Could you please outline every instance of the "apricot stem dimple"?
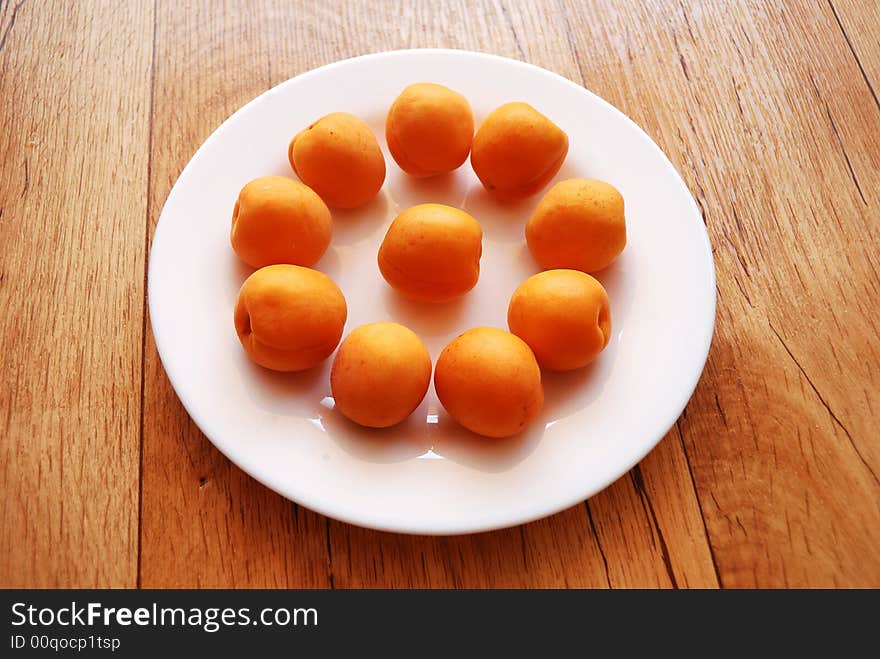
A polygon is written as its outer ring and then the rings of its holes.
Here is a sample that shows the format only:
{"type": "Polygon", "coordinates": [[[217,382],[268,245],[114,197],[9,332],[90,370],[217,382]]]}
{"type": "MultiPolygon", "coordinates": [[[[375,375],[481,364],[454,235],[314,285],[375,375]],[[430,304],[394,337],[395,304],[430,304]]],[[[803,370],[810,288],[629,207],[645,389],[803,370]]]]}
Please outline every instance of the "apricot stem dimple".
{"type": "Polygon", "coordinates": [[[240,207],[240,200],[237,200],[234,206],[232,217],[232,226],[234,227],[238,219],[240,207]]]}

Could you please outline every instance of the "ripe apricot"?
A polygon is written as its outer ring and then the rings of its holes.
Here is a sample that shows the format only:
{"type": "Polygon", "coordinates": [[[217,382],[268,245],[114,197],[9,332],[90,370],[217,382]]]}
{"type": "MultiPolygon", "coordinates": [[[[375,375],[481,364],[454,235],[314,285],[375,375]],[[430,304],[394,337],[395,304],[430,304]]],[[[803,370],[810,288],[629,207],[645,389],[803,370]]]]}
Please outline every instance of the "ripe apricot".
{"type": "Polygon", "coordinates": [[[391,154],[399,166],[410,175],[425,177],[453,171],[464,163],[470,151],[474,130],[474,121],[471,108],[464,96],[442,85],[430,83],[417,83],[407,86],[393,103],[386,118],[386,140],[391,154]]]}
{"type": "Polygon", "coordinates": [[[384,157],[374,135],[365,121],[351,114],[338,112],[327,115],[300,132],[290,142],[288,153],[290,164],[299,178],[316,192],[328,205],[340,208],[352,208],[360,206],[371,200],[381,189],[386,173],[384,157]]]}
{"type": "Polygon", "coordinates": [[[558,126],[530,105],[520,102],[513,102],[502,105],[490,113],[480,125],[472,143],[471,162],[474,170],[484,187],[500,199],[509,200],[527,197],[542,189],[558,172],[568,152],[568,136],[558,126]]]}
{"type": "Polygon", "coordinates": [[[526,225],[526,238],[529,249],[536,260],[543,268],[567,268],[590,272],[598,271],[610,265],[626,246],[626,230],[623,197],[615,187],[605,182],[591,179],[570,179],[556,184],[544,195],[526,225]]]}
{"type": "Polygon", "coordinates": [[[330,211],[318,195],[305,185],[288,177],[268,176],[255,179],[244,186],[240,192],[233,211],[230,237],[233,249],[241,259],[254,268],[281,263],[310,266],[319,260],[326,250],[331,240],[332,222],[330,211]]]}
{"type": "Polygon", "coordinates": [[[543,404],[543,391],[540,370],[529,346],[519,338],[501,329],[489,327],[481,327],[466,331],[446,346],[436,363],[434,382],[438,398],[451,417],[468,429],[484,436],[497,438],[511,436],[523,430],[539,413],[543,404]]]}
{"type": "Polygon", "coordinates": [[[482,231],[478,222],[464,211],[445,205],[429,203],[411,207],[396,217],[389,228],[378,252],[378,263],[382,275],[391,286],[408,296],[417,300],[437,302],[449,300],[464,294],[476,285],[479,277],[482,248],[482,231]]]}
{"type": "Polygon", "coordinates": [[[269,369],[280,371],[300,371],[314,366],[328,357],[339,343],[347,316],[347,306],[342,292],[330,278],[318,271],[294,265],[280,264],[261,268],[247,278],[239,292],[234,314],[235,328],[244,349],[254,362],[269,369]]]}
{"type": "Polygon", "coordinates": [[[431,379],[432,363],[427,348],[414,332],[402,325],[391,322],[378,322],[360,326],[351,332],[342,343],[332,365],[330,385],[336,408],[349,419],[363,426],[379,428],[392,426],[404,420],[417,408],[426,394],[431,379]]]}
{"type": "Polygon", "coordinates": [[[569,370],[582,367],[594,360],[607,345],[611,335],[610,301],[602,284],[589,275],[576,270],[559,269],[546,271],[528,278],[514,292],[508,308],[508,324],[511,332],[525,341],[531,348],[538,362],[542,367],[553,370],[569,370]]]}

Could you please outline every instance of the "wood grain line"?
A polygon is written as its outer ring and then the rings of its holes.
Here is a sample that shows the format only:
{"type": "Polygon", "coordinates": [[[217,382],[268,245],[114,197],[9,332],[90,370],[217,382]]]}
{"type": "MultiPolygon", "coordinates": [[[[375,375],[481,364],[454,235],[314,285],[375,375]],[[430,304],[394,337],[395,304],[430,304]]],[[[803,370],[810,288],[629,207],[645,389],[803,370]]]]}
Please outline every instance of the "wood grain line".
{"type": "Polygon", "coordinates": [[[880,487],[880,479],[860,450],[856,444],[851,433],[831,407],[817,387],[811,378],[772,323],[768,322],[770,328],[788,355],[797,367],[817,397],[819,401],[836,425],[838,426],[848,439],[853,450],[861,462],[872,477],[876,484],[880,487]]]}
{"type": "Polygon", "coordinates": [[[329,587],[332,590],[336,588],[335,583],[333,560],[332,544],[331,537],[330,521],[329,517],[324,519],[325,525],[325,531],[328,575],[329,587]]]}
{"type": "Polygon", "coordinates": [[[813,75],[809,73],[809,79],[815,95],[817,99],[823,104],[827,118],[848,170],[849,174],[864,205],[868,207],[868,203],[863,193],[861,186],[853,168],[849,155],[839,133],[837,126],[832,117],[829,105],[820,92],[817,84],[813,75]]]}
{"type": "Polygon", "coordinates": [[[0,52],[2,52],[6,45],[7,39],[16,23],[18,12],[27,0],[22,0],[14,6],[10,20],[10,22],[0,38],[0,52]]]}
{"type": "Polygon", "coordinates": [[[526,57],[525,52],[520,41],[516,30],[511,19],[508,9],[503,1],[499,4],[507,25],[511,33],[520,59],[525,61],[526,57]]]}
{"type": "Polygon", "coordinates": [[[691,82],[690,76],[684,56],[679,45],[678,40],[677,34],[673,31],[672,36],[673,41],[678,58],[679,64],[687,82],[691,82]]]}
{"type": "MultiPolygon", "coordinates": [[[[720,572],[718,566],[713,545],[706,522],[706,516],[704,512],[700,495],[696,485],[693,472],[688,454],[683,438],[683,433],[680,418],[675,424],[678,438],[686,463],[691,485],[698,508],[704,534],[708,548],[715,577],[720,588],[724,588],[723,580],[720,572]]],[[[728,428],[726,416],[720,404],[716,392],[715,397],[716,406],[723,421],[725,428],[728,428]]]]}
{"type": "Polygon", "coordinates": [[[863,65],[861,60],[852,44],[851,40],[841,21],[840,17],[835,6],[831,0],[827,0],[838,26],[845,39],[851,53],[856,62],[861,74],[862,78],[869,90],[876,106],[880,111],[880,101],[863,65]]]}
{"type": "Polygon", "coordinates": [[[608,560],[606,556],[594,522],[589,500],[585,500],[584,504],[590,529],[601,558],[604,568],[605,578],[609,588],[614,588],[614,584],[610,573],[608,560]]]}
{"type": "Polygon", "coordinates": [[[581,85],[586,85],[586,78],[580,58],[578,56],[576,45],[568,14],[564,4],[564,0],[557,0],[557,5],[563,17],[563,21],[565,26],[565,33],[570,55],[576,66],[578,74],[579,81],[581,85]]]}
{"type": "Polygon", "coordinates": [[[836,125],[832,117],[829,106],[826,101],[825,106],[826,113],[838,145],[844,158],[849,174],[864,205],[868,207],[868,203],[865,197],[858,179],[853,168],[851,161],[836,125]]]}
{"type": "Polygon", "coordinates": [[[683,0],[678,0],[678,4],[681,10],[681,13],[688,33],[692,42],[696,42],[689,18],[688,13],[683,0]]]}
{"type": "Polygon", "coordinates": [[[654,528],[660,547],[660,551],[666,571],[673,588],[678,589],[678,585],[671,561],[669,551],[655,512],[649,496],[646,490],[640,466],[636,465],[630,472],[630,477],[642,504],[644,513],[654,528]]]}
{"type": "Polygon", "coordinates": [[[146,208],[144,234],[143,307],[142,337],[141,346],[141,375],[140,390],[141,406],[139,424],[139,448],[137,554],[137,568],[136,587],[141,588],[142,579],[143,505],[144,447],[144,420],[146,365],[148,302],[148,279],[150,244],[150,231],[152,212],[152,169],[154,128],[154,110],[156,75],[157,5],[158,0],[154,0],[152,7],[153,15],[153,30],[151,48],[149,113],[147,142],[148,146],[146,178],[146,208]]]}

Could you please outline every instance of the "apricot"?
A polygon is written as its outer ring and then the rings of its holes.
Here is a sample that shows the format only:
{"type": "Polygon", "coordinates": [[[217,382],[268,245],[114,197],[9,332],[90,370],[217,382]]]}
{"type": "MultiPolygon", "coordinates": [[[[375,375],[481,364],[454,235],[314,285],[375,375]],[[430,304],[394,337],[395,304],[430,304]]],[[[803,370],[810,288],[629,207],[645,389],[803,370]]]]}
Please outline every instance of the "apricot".
{"type": "Polygon", "coordinates": [[[544,195],[526,225],[526,240],[533,257],[545,269],[564,268],[593,272],[603,269],[611,264],[623,250],[626,244],[626,230],[623,197],[615,187],[605,182],[591,179],[570,179],[556,184],[544,195]]]}
{"type": "Polygon", "coordinates": [[[300,132],[290,142],[288,153],[290,164],[299,178],[316,192],[328,205],[340,208],[353,208],[363,205],[372,199],[382,187],[386,173],[384,157],[376,139],[366,122],[352,114],[339,112],[327,115],[300,132]]]}
{"type": "Polygon", "coordinates": [[[559,170],[568,152],[568,136],[558,126],[530,105],[520,102],[513,102],[502,105],[490,113],[480,125],[472,144],[471,161],[474,171],[486,189],[502,200],[512,200],[530,196],[546,186],[559,170]]]}
{"type": "Polygon", "coordinates": [[[332,221],[330,211],[318,195],[305,185],[290,178],[279,176],[268,176],[255,179],[244,186],[240,192],[233,211],[230,237],[233,249],[244,262],[255,268],[282,263],[311,266],[321,258],[330,243],[332,231],[332,221]]]}
{"type": "Polygon", "coordinates": [[[378,252],[378,263],[382,275],[391,286],[413,299],[435,302],[445,301],[461,296],[474,287],[479,278],[482,249],[482,231],[478,222],[464,211],[445,205],[430,203],[411,207],[396,217],[390,226],[378,252]]]}
{"type": "Polygon", "coordinates": [[[330,278],[318,271],[294,265],[280,264],[264,267],[254,272],[246,279],[239,292],[234,314],[236,332],[248,356],[259,365],[277,371],[300,371],[314,366],[328,357],[340,341],[347,315],[347,306],[342,292],[330,278]]]}
{"type": "Polygon", "coordinates": [[[523,430],[539,413],[543,405],[543,392],[540,369],[530,348],[524,341],[510,333],[494,327],[481,327],[468,330],[449,343],[438,358],[435,369],[434,382],[438,398],[450,416],[467,429],[484,436],[496,438],[511,436],[523,430]]]}
{"type": "Polygon", "coordinates": [[[611,334],[611,322],[608,296],[602,284],[589,275],[576,270],[557,269],[543,272],[526,279],[514,292],[508,307],[508,324],[511,332],[526,342],[531,348],[539,364],[546,369],[564,371],[582,367],[593,361],[608,344],[611,334]]]}
{"type": "Polygon", "coordinates": [[[422,401],[430,384],[432,364],[428,350],[418,336],[405,326],[391,322],[378,322],[360,326],[351,332],[342,343],[332,365],[330,384],[336,407],[344,416],[363,426],[381,428],[398,424],[409,416],[422,401]]]}
{"type": "Polygon", "coordinates": [[[453,171],[462,165],[469,154],[474,133],[474,121],[471,108],[464,96],[442,85],[430,83],[416,83],[405,88],[392,104],[386,119],[386,139],[390,153],[401,169],[413,176],[426,177],[453,171]]]}

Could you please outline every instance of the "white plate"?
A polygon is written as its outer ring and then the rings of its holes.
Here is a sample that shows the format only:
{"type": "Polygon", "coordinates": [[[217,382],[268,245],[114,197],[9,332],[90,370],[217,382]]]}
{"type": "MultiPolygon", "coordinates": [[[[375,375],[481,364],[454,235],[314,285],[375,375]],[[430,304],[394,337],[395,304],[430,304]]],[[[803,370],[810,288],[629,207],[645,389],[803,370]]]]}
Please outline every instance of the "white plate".
{"type": "Polygon", "coordinates": [[[381,53],[335,63],[287,80],[238,110],[206,140],[182,173],[169,196],[155,231],[149,270],[150,315],[158,351],[174,389],[199,428],[233,462],[273,490],[316,511],[358,525],[399,532],[445,534],[480,531],[523,523],[559,511],[591,496],[621,476],[654,447],[684,409],[704,366],[714,325],[715,285],[711,248],[698,209],[676,170],[649,137],[623,114],[587,90],[551,72],[513,60],[465,51],[422,50],[381,53]],[[407,83],[433,81],[462,92],[471,101],[477,123],[494,107],[511,100],[527,101],[558,124],[570,136],[570,154],[556,180],[581,176],[612,182],[625,196],[629,243],[617,263],[597,276],[609,290],[614,338],[596,363],[577,372],[544,375],[546,404],[540,418],[521,437],[489,441],[462,430],[444,412],[432,388],[410,420],[390,430],[368,431],[351,424],[331,408],[328,362],[302,374],[277,374],[251,364],[240,347],[231,319],[237,291],[251,270],[238,261],[229,244],[230,215],[240,187],[255,177],[273,174],[293,176],[287,160],[287,142],[301,128],[324,114],[341,110],[360,115],[372,126],[386,154],[388,174],[381,194],[363,209],[334,213],[333,244],[316,267],[331,276],[345,292],[349,311],[346,332],[367,321],[396,320],[418,332],[435,360],[448,341],[469,327],[488,325],[505,328],[508,297],[522,280],[538,271],[524,243],[523,227],[539,196],[509,207],[494,203],[481,188],[468,163],[444,179],[415,180],[400,172],[384,145],[384,121],[387,108],[407,83]],[[408,302],[389,288],[378,271],[375,255],[387,227],[399,210],[429,200],[461,207],[477,218],[485,231],[480,283],[462,300],[439,306],[408,302]]]}

